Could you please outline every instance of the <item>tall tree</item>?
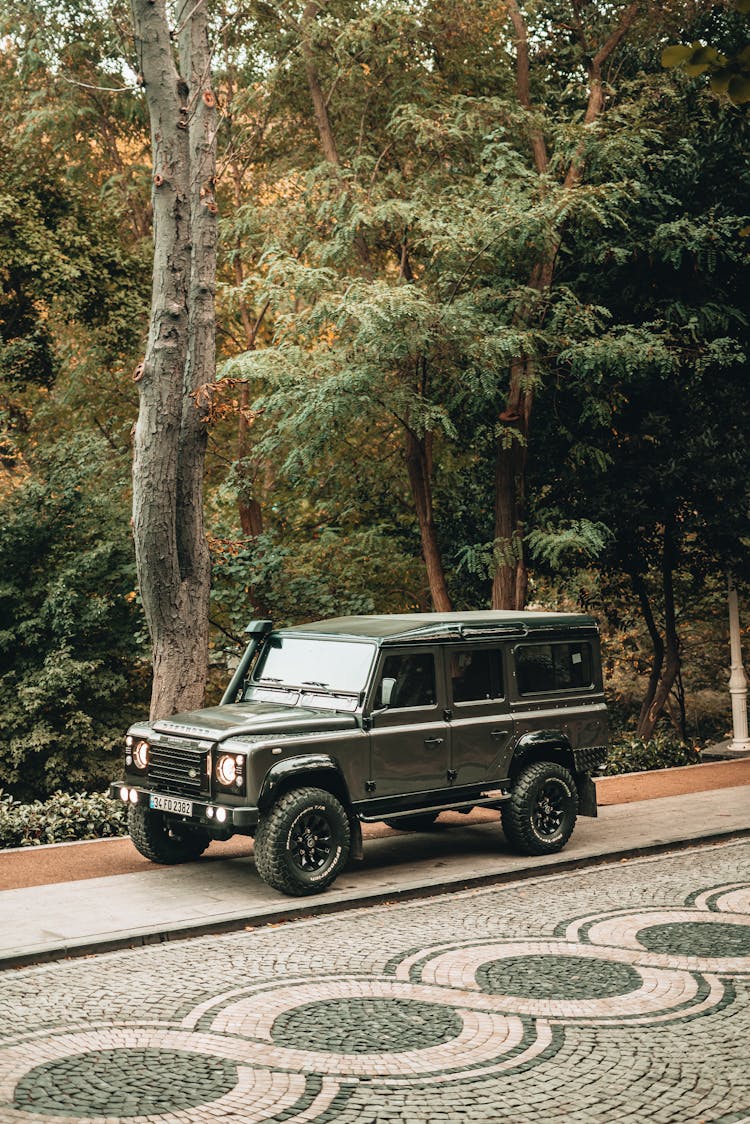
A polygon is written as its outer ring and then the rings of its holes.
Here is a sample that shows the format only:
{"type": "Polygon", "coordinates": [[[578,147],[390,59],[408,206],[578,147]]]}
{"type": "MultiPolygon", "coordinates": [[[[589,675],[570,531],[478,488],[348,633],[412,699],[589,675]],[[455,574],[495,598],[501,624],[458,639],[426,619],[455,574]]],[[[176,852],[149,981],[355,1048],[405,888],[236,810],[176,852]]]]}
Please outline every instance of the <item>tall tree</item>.
{"type": "Polygon", "coordinates": [[[743,577],[747,569],[749,452],[745,437],[750,421],[746,382],[749,339],[744,283],[750,251],[741,233],[747,224],[748,170],[742,155],[749,144],[747,115],[694,86],[678,102],[660,76],[645,77],[637,144],[612,149],[591,177],[608,176],[606,163],[615,159],[628,189],[618,207],[619,219],[607,212],[570,230],[570,248],[560,264],[560,276],[574,287],[590,318],[590,333],[562,351],[545,389],[539,419],[540,449],[530,476],[537,521],[568,526],[588,517],[610,530],[605,566],[613,573],[626,575],[650,638],[649,670],[636,730],[650,738],[673,693],[681,703],[682,619],[710,576],[731,566],[743,577]]]}
{"type": "Polygon", "coordinates": [[[215,375],[215,281],[217,236],[215,192],[216,128],[215,98],[211,88],[211,52],[206,1],[181,7],[182,24],[170,31],[165,0],[132,0],[136,50],[151,122],[153,162],[154,260],[151,317],[146,353],[135,374],[141,396],[134,439],[133,508],[138,580],[153,647],[152,718],[198,706],[202,702],[207,668],[209,625],[210,558],[203,525],[203,478],[206,443],[206,391],[215,375]]]}
{"type": "MultiPolygon", "coordinates": [[[[530,269],[527,286],[532,298],[520,319],[543,315],[554,276],[562,238],[563,217],[570,208],[569,195],[582,183],[587,136],[605,109],[605,69],[617,51],[642,5],[642,0],[632,0],[626,5],[616,7],[603,28],[600,13],[587,4],[572,3],[566,27],[579,54],[578,63],[586,68],[587,88],[580,138],[570,154],[556,153],[557,172],[551,178],[549,143],[545,125],[533,111],[531,65],[529,43],[529,20],[517,0],[506,0],[514,35],[516,52],[516,95],[519,105],[529,116],[528,143],[541,194],[548,194],[553,185],[558,188],[560,218],[551,224],[530,269]]],[[[503,424],[497,446],[495,492],[495,544],[497,563],[493,579],[492,602],[493,608],[522,609],[526,603],[527,573],[524,551],[527,454],[534,395],[538,382],[536,355],[526,352],[513,357],[510,368],[509,391],[499,419],[503,424]]],[[[536,53],[546,59],[550,74],[559,64],[559,56],[550,52],[542,37],[536,53]]]]}

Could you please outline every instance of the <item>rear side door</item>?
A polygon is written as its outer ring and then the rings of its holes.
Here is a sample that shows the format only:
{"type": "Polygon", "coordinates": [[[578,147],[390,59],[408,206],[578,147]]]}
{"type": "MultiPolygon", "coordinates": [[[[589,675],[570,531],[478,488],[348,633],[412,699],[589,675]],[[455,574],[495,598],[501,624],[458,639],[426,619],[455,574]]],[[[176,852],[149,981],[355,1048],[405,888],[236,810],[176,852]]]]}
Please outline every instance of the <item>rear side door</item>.
{"type": "Polygon", "coordinates": [[[449,714],[450,767],[454,785],[467,785],[505,778],[507,774],[506,764],[514,727],[507,696],[503,648],[497,645],[464,643],[445,647],[445,669],[449,714]]]}
{"type": "Polygon", "coordinates": [[[371,760],[370,777],[377,797],[443,789],[447,784],[449,746],[445,716],[444,686],[438,650],[413,646],[402,651],[390,650],[381,652],[370,709],[378,711],[382,705],[382,680],[392,681],[391,701],[387,709],[374,717],[371,732],[371,760]]]}

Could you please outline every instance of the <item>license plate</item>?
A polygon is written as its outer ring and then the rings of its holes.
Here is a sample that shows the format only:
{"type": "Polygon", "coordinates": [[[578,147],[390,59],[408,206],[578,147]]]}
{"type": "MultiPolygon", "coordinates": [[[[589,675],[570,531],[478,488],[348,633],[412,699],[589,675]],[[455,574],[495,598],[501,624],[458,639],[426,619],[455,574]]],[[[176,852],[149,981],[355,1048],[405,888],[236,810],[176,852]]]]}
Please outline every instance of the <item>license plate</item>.
{"type": "Polygon", "coordinates": [[[193,812],[193,805],[191,801],[168,796],[164,796],[155,794],[150,794],[150,808],[180,815],[192,816],[193,812]]]}

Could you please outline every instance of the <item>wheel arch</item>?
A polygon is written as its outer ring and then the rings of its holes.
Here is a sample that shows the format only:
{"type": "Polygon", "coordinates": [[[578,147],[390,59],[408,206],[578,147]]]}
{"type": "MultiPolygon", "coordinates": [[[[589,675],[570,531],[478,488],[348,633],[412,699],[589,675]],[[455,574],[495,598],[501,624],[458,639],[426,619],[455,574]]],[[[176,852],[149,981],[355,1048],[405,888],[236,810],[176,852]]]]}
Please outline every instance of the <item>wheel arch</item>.
{"type": "Polygon", "coordinates": [[[597,804],[596,789],[593,781],[588,773],[578,768],[573,750],[569,740],[565,734],[559,731],[538,731],[522,737],[515,747],[509,770],[509,777],[514,783],[523,770],[532,764],[543,761],[552,761],[565,767],[571,774],[576,784],[579,802],[579,815],[597,817],[597,804]]]}
{"type": "Polygon", "coordinates": [[[303,756],[287,758],[274,764],[268,771],[262,783],[258,799],[258,810],[264,815],[280,797],[291,790],[302,787],[316,787],[329,792],[340,801],[346,812],[349,821],[351,837],[350,854],[351,859],[361,859],[363,855],[361,824],[353,809],[348,787],[342,771],[336,759],[327,754],[308,754],[303,756]]]}
{"type": "Polygon", "coordinates": [[[328,754],[306,754],[302,756],[290,757],[277,762],[269,768],[262,783],[258,799],[259,811],[265,812],[278,797],[293,788],[309,786],[325,789],[337,797],[348,810],[351,804],[347,785],[338,762],[328,754]]]}
{"type": "Polygon", "coordinates": [[[574,775],[576,771],[574,757],[571,745],[566,735],[559,731],[538,731],[522,736],[514,748],[509,770],[510,780],[515,780],[522,771],[531,764],[542,761],[552,761],[564,766],[574,775]]]}

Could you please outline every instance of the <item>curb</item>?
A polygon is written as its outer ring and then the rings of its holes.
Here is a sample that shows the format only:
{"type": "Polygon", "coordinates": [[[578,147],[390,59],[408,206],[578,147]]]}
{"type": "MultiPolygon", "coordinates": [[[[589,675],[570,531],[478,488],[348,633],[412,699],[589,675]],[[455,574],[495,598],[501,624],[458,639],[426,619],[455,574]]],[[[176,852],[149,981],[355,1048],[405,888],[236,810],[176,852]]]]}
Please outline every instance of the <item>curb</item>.
{"type": "Polygon", "coordinates": [[[737,841],[750,837],[750,827],[743,829],[732,827],[727,830],[689,839],[650,844],[579,858],[565,859],[542,868],[532,865],[514,870],[459,878],[441,883],[407,886],[391,890],[366,893],[357,898],[340,901],[311,900],[309,906],[287,906],[252,915],[241,913],[198,923],[190,922],[157,930],[143,929],[101,939],[42,946],[25,953],[0,957],[0,970],[17,969],[64,959],[71,959],[197,937],[262,928],[391,903],[414,901],[460,891],[524,881],[532,874],[537,879],[592,867],[599,867],[622,861],[686,850],[699,846],[737,841]]]}
{"type": "Polygon", "coordinates": [[[629,803],[719,789],[750,783],[750,757],[729,760],[705,762],[662,769],[597,777],[595,781],[599,806],[629,803]]]}

